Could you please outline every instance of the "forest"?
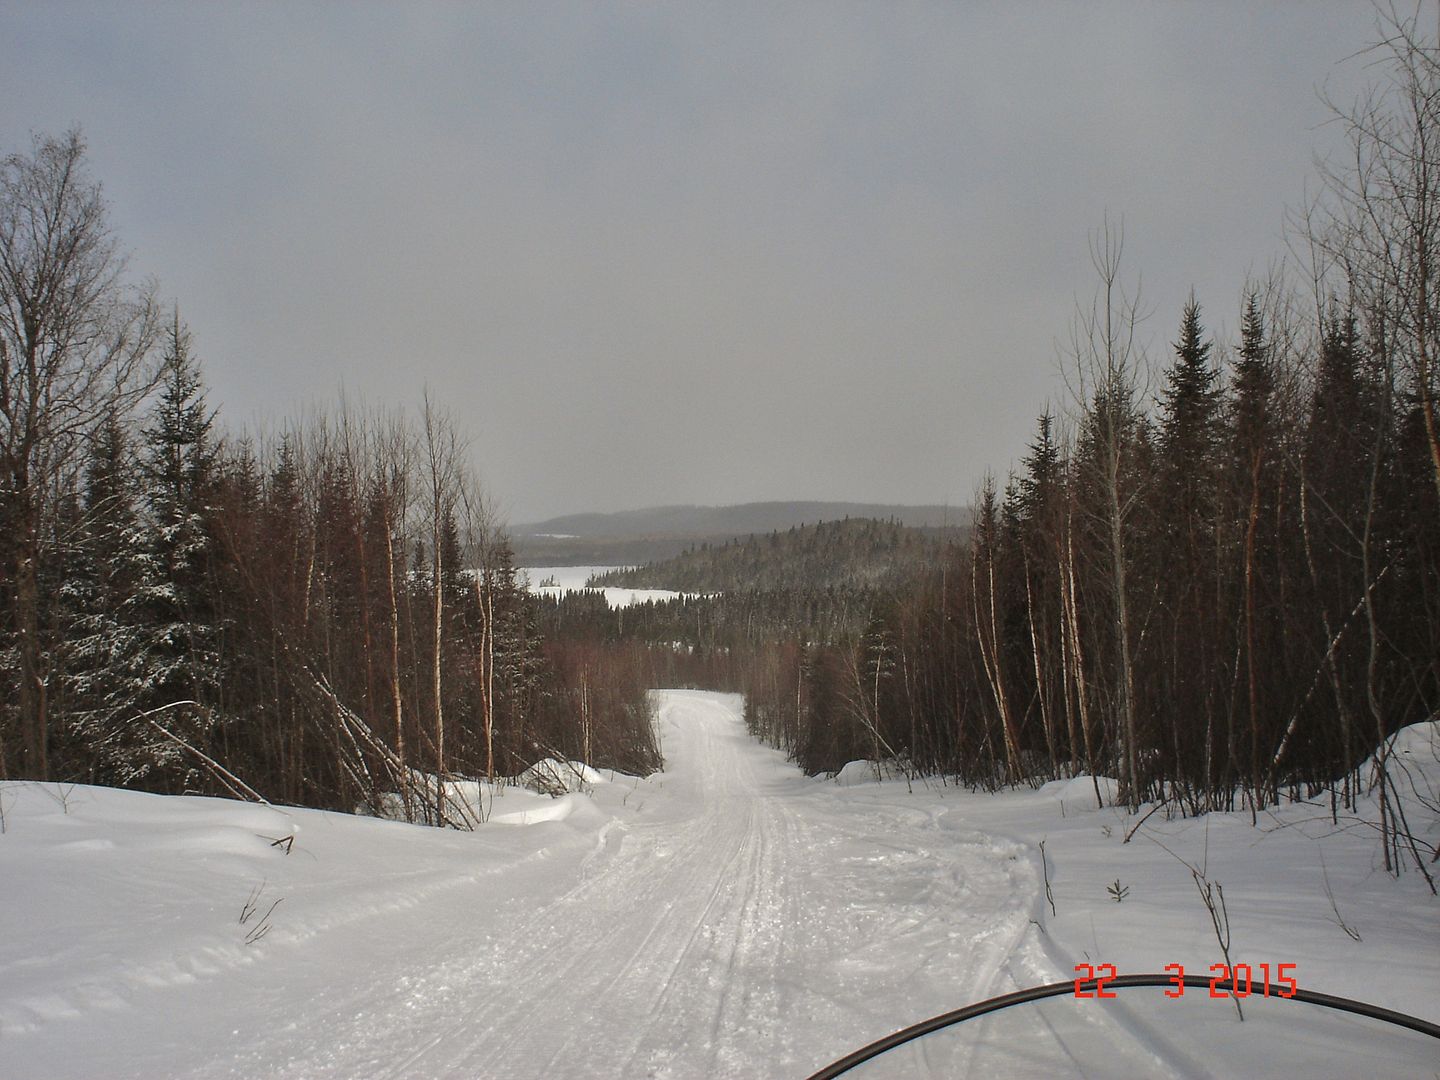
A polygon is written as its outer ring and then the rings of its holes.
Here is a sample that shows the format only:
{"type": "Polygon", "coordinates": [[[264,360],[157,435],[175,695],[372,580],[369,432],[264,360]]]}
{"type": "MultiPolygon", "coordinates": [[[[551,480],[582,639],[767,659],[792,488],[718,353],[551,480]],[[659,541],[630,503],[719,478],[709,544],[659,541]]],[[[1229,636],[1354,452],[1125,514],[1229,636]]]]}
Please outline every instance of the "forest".
{"type": "Polygon", "coordinates": [[[703,543],[669,559],[639,567],[617,569],[592,576],[588,584],[595,587],[662,588],[686,592],[706,592],[827,587],[858,589],[897,583],[937,563],[949,530],[911,528],[890,520],[847,518],[746,537],[718,544],[703,543]]]}
{"type": "Polygon", "coordinates": [[[724,569],[749,550],[763,566],[764,537],[607,580],[675,588],[716,587],[725,573],[726,593],[634,608],[606,632],[682,643],[695,678],[745,691],[749,726],[813,773],[832,772],[854,758],[893,759],[915,773],[947,775],[986,789],[1077,775],[1116,776],[1127,807],[1158,799],[1180,813],[1245,808],[1254,816],[1283,798],[1328,796],[1333,812],[1378,786],[1388,867],[1425,864],[1405,824],[1405,801],[1418,797],[1403,764],[1387,759],[1388,736],[1440,711],[1440,456],[1436,412],[1437,245],[1440,211],[1435,135],[1440,85],[1435,56],[1402,24],[1384,46],[1389,82],[1343,119],[1352,157],[1323,176],[1326,194],[1294,219],[1292,265],[1244,286],[1236,311],[1238,340],[1217,340],[1196,297],[1178,312],[1165,354],[1153,357],[1141,342],[1141,305],[1125,264],[1123,228],[1108,222],[1092,236],[1095,300],[1077,311],[1066,355],[1064,409],[1040,413],[1027,456],[1003,482],[988,479],[977,494],[971,533],[938,562],[877,587],[828,588],[819,581],[739,581],[724,569]]]}
{"type": "Polygon", "coordinates": [[[1402,763],[1387,760],[1389,735],[1440,710],[1440,450],[1436,412],[1440,163],[1436,156],[1440,76],[1435,53],[1401,20],[1378,51],[1388,80],[1354,110],[1336,113],[1348,132],[1349,158],[1323,172],[1324,194],[1294,217],[1292,266],[1243,287],[1237,341],[1216,340],[1195,297],[1179,313],[1166,355],[1152,358],[1142,343],[1139,294],[1123,261],[1123,228],[1108,222],[1092,236],[1095,300],[1077,311],[1065,362],[1066,409],[1040,414],[1027,457],[1003,483],[989,479],[977,495],[972,538],[941,567],[884,599],[845,638],[801,637],[759,654],[746,679],[751,729],[789,750],[810,771],[835,769],[852,757],[887,757],[988,787],[1082,774],[1117,776],[1126,806],[1159,799],[1187,813],[1246,807],[1253,815],[1283,798],[1328,795],[1333,809],[1378,785],[1387,869],[1403,859],[1426,871],[1403,816],[1413,791],[1402,763]],[[1359,763],[1374,752],[1379,767],[1361,776],[1359,763]]]}
{"type": "Polygon", "coordinates": [[[1230,309],[1191,297],[1162,351],[1148,348],[1122,226],[1107,220],[1091,237],[1093,300],[1076,309],[1057,407],[1040,411],[1028,453],[1014,473],[981,486],[968,532],[943,544],[890,523],[844,521],[694,550],[674,562],[604,579],[715,593],[613,611],[595,594],[536,599],[520,588],[510,547],[474,479],[459,424],[427,397],[416,415],[341,405],[265,436],[226,431],[207,400],[202,366],[179,311],[130,280],[79,133],[38,137],[0,171],[0,778],[54,779],[375,811],[397,793],[410,820],[465,825],[443,779],[510,776],[547,755],[644,773],[660,766],[645,694],[659,684],[743,690],[749,727],[815,774],[867,757],[989,788],[1084,774],[1117,776],[1125,806],[1156,800],[1191,814],[1326,794],[1337,808],[1378,782],[1388,863],[1419,858],[1404,822],[1405,770],[1387,767],[1386,738],[1440,710],[1440,438],[1437,407],[1440,65],[1410,24],[1398,23],[1377,58],[1387,82],[1339,119],[1349,134],[1350,157],[1322,173],[1323,195],[1294,215],[1288,264],[1244,284],[1230,309]],[[1214,333],[1215,311],[1239,325],[1234,341],[1214,333]]]}
{"type": "Polygon", "coordinates": [[[114,785],[168,793],[199,792],[339,809],[378,811],[398,798],[407,820],[464,825],[472,812],[451,800],[443,778],[513,776],[541,757],[575,758],[645,774],[658,763],[646,698],[651,676],[599,647],[578,651],[536,635],[532,602],[517,583],[513,558],[472,477],[458,424],[426,399],[419,417],[342,405],[327,416],[283,424],[273,440],[226,434],[208,403],[201,365],[180,315],[128,281],[98,185],[87,176],[83,139],[37,135],[30,153],[6,157],[0,177],[0,548],[1,643],[0,776],[114,785]]]}

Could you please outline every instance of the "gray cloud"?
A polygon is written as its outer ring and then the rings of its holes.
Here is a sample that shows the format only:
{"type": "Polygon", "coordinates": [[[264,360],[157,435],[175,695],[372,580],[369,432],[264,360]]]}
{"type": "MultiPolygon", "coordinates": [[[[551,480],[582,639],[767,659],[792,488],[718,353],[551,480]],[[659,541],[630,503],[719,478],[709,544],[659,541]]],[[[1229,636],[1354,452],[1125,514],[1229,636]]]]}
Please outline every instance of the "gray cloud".
{"type": "Polygon", "coordinates": [[[155,275],[191,324],[217,402],[233,425],[277,417],[349,392],[375,402],[415,402],[427,383],[474,435],[477,466],[514,518],[654,503],[808,497],[963,503],[986,467],[1003,472],[1024,450],[1036,411],[1062,394],[1053,359],[1076,296],[1090,290],[1085,238],[1106,211],[1126,217],[1132,269],[1144,275],[1159,353],[1193,285],[1214,324],[1234,325],[1242,279],[1282,253],[1281,218],[1311,180],[1311,154],[1335,143],[1315,87],[1329,77],[1342,97],[1363,71],[1333,65],[1369,40],[1372,16],[1356,3],[1212,4],[625,5],[0,5],[0,144],[23,148],[30,132],[83,124],[135,271],[155,275]]]}

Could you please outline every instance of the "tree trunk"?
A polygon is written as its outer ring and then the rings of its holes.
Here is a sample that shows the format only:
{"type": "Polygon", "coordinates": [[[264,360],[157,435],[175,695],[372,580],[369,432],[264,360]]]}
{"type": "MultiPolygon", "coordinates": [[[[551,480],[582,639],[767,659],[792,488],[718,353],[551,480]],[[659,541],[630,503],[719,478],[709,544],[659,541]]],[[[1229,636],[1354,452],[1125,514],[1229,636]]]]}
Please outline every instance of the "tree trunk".
{"type": "Polygon", "coordinates": [[[1256,818],[1261,796],[1259,789],[1259,734],[1260,714],[1258,696],[1258,673],[1256,665],[1254,576],[1255,542],[1259,515],[1261,450],[1257,448],[1253,453],[1251,469],[1251,495],[1247,519],[1243,572],[1244,594],[1245,645],[1247,658],[1247,683],[1250,726],[1251,788],[1252,823],[1256,818]]]}
{"type": "Polygon", "coordinates": [[[39,598],[36,559],[33,543],[28,535],[22,538],[16,573],[17,626],[20,649],[19,696],[23,757],[21,775],[30,779],[49,780],[48,745],[48,718],[46,714],[45,678],[42,668],[39,626],[39,598]]]}
{"type": "Polygon", "coordinates": [[[1039,635],[1037,631],[1035,611],[1036,603],[1031,581],[1028,556],[1024,556],[1024,565],[1027,607],[1027,622],[1032,648],[1032,658],[1036,689],[1050,762],[1052,779],[1059,776],[1056,736],[1049,696],[1046,690],[1039,635]]]}
{"type": "Polygon", "coordinates": [[[432,550],[431,567],[433,647],[432,686],[434,709],[433,725],[435,746],[436,824],[444,821],[445,729],[444,721],[442,675],[443,605],[440,506],[437,499],[435,506],[435,526],[432,532],[432,550]]]}
{"type": "Polygon", "coordinates": [[[1124,796],[1127,806],[1132,812],[1138,809],[1141,791],[1141,779],[1138,766],[1136,711],[1131,648],[1130,625],[1122,513],[1119,488],[1119,436],[1112,416],[1111,444],[1107,449],[1107,510],[1111,564],[1113,614],[1118,653],[1122,732],[1125,745],[1123,779],[1124,796]]]}
{"type": "Polygon", "coordinates": [[[390,623],[390,664],[391,706],[394,729],[394,745],[395,755],[402,771],[401,795],[408,820],[413,819],[409,775],[406,765],[406,752],[401,685],[400,637],[399,607],[397,598],[393,531],[388,501],[381,515],[386,541],[387,582],[390,623]]]}

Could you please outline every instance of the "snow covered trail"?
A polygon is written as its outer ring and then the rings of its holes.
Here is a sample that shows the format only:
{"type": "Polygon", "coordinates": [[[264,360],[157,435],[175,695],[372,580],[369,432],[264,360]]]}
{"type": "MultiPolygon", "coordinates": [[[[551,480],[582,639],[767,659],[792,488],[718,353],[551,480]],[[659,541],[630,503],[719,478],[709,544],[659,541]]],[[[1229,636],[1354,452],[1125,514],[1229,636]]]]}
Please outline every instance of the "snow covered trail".
{"type": "MultiPolygon", "coordinates": [[[[1395,881],[1374,868],[1374,841],[1364,827],[1333,828],[1317,807],[1299,804],[1259,831],[1238,815],[1168,821],[1157,815],[1127,844],[1135,820],[1116,808],[1097,809],[1088,778],[994,796],[899,780],[850,786],[811,779],[745,733],[738,695],[657,690],[655,699],[667,770],[646,779],[614,777],[554,801],[511,787],[479,830],[465,834],[314,811],[56,785],[0,783],[0,1079],[32,1078],[604,1078],[802,1077],[862,1044],[918,1020],[1025,986],[1068,979],[1080,960],[1151,972],[1177,961],[1199,974],[1218,957],[1185,860],[1205,864],[1230,895],[1236,962],[1297,962],[1302,985],[1428,1016],[1440,966],[1435,900],[1415,877],[1395,881]],[[1346,933],[1340,913],[1363,928],[1364,943],[1346,933]],[[274,902],[265,937],[246,943],[274,902]],[[253,897],[259,910],[242,925],[236,914],[253,897]],[[1108,890],[1123,879],[1130,898],[1120,905],[1108,890]]],[[[1429,1041],[1252,997],[1240,1026],[1228,1003],[1194,995],[1094,1003],[1065,998],[996,1015],[908,1046],[855,1076],[1132,1077],[1430,1075],[1435,1051],[1429,1041]]],[[[1419,775],[1440,762],[1434,733],[1406,743],[1419,775]]]]}
{"type": "Polygon", "coordinates": [[[810,779],[745,734],[738,696],[667,690],[656,695],[667,771],[647,780],[599,786],[593,800],[575,795],[569,816],[519,829],[493,825],[463,835],[332,815],[85,788],[69,796],[14,786],[0,877],[0,946],[0,1077],[615,1077],[802,1076],[870,1038],[988,992],[1027,925],[1037,890],[1035,870],[1019,846],[942,825],[943,805],[862,800],[810,779]],[[243,946],[235,912],[263,875],[265,898],[283,898],[266,939],[243,946]],[[267,838],[295,829],[294,854],[278,854],[267,838]]]}
{"type": "Polygon", "coordinates": [[[602,1068],[617,1076],[689,1076],[801,1075],[833,1055],[834,1033],[864,1029],[880,998],[891,994],[905,1015],[913,978],[933,963],[957,986],[973,966],[995,966],[1020,925],[1028,880],[1010,881],[1020,866],[991,856],[964,870],[912,840],[935,827],[929,814],[897,811],[838,822],[806,800],[816,789],[775,753],[754,745],[739,722],[738,702],[711,694],[665,693],[659,709],[668,767],[642,818],[610,836],[574,887],[507,926],[505,943],[495,954],[495,980],[533,991],[499,1009],[482,1004],[401,1066],[430,1075],[583,1076],[602,1068]],[[982,873],[995,879],[985,909],[965,911],[958,879],[982,873]]]}
{"type": "Polygon", "coordinates": [[[988,989],[1026,926],[1037,882],[1013,844],[994,845],[978,836],[965,843],[936,825],[937,812],[889,806],[858,811],[745,735],[738,697],[669,690],[660,695],[658,713],[667,765],[632,816],[606,829],[569,878],[551,877],[549,896],[529,889],[469,926],[461,924],[435,954],[402,979],[406,987],[442,987],[430,999],[410,997],[382,1023],[382,1002],[322,1021],[331,1041],[298,1038],[280,1076],[353,1076],[359,1061],[372,1076],[616,1077],[802,1076],[863,1041],[988,989]]]}

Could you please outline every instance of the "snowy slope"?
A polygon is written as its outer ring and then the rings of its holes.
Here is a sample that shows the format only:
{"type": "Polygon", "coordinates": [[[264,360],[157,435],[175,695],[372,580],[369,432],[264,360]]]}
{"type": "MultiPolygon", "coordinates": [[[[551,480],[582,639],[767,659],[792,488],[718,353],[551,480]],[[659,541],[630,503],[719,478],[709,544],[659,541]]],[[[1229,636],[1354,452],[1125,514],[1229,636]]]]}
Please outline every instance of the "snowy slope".
{"type": "MultiPolygon", "coordinates": [[[[843,785],[809,779],[744,734],[737,697],[674,691],[657,698],[667,771],[646,780],[613,776],[556,804],[519,790],[496,799],[489,823],[468,834],[308,811],[25,783],[0,784],[0,1077],[799,1077],[861,1044],[911,1022],[1019,986],[1070,978],[1081,960],[1145,972],[1177,962],[1199,975],[1220,955],[1185,859],[1224,885],[1237,963],[1295,963],[1300,984],[1440,1020],[1440,907],[1415,873],[1394,881],[1378,868],[1375,836],[1356,821],[1333,827],[1320,807],[1291,807],[1256,830],[1238,816],[1167,822],[1157,813],[1125,844],[1135,819],[1095,806],[1089,781],[991,797],[901,780],[843,785]],[[1106,889],[1117,880],[1128,891],[1118,904],[1106,889]]],[[[1254,995],[1241,1025],[1230,1002],[1131,990],[1116,1003],[1058,999],[941,1033],[853,1075],[1116,1076],[1430,1076],[1440,1065],[1435,1041],[1254,995]]],[[[1406,748],[1422,779],[1435,773],[1433,731],[1412,733],[1406,748]]]]}

